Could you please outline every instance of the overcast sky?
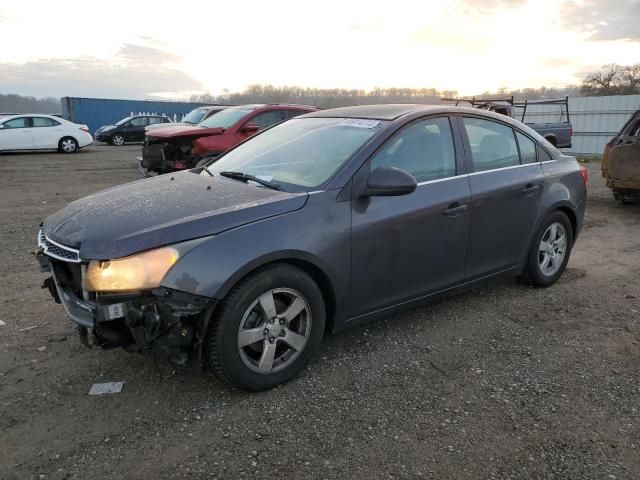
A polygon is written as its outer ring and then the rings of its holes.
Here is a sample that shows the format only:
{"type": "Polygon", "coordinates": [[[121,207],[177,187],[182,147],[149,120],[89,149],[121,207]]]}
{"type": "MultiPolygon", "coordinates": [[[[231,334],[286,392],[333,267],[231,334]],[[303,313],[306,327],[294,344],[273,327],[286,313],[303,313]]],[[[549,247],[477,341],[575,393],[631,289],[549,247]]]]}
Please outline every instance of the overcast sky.
{"type": "Polygon", "coordinates": [[[4,3],[0,12],[0,92],[39,96],[93,96],[115,98],[185,98],[194,93],[236,91],[254,83],[319,87],[369,88],[378,87],[429,87],[457,89],[461,94],[475,94],[505,86],[509,88],[556,86],[579,83],[587,73],[607,63],[640,63],[640,0],[448,0],[383,1],[325,0],[319,2],[279,0],[145,2],[110,0],[106,2],[32,0],[4,3]]]}

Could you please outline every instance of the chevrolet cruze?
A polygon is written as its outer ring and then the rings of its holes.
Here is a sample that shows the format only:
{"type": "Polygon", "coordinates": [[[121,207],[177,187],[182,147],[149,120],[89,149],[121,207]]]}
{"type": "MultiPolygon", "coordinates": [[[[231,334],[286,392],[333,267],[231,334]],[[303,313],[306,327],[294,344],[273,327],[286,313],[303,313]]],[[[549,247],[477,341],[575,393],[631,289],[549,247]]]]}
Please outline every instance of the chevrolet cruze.
{"type": "Polygon", "coordinates": [[[52,274],[44,283],[79,328],[81,340],[104,348],[119,347],[181,364],[192,358],[234,386],[251,391],[271,388],[296,376],[318,351],[324,333],[337,331],[503,275],[518,276],[541,288],[550,286],[562,275],[583,222],[587,177],[574,158],[562,154],[530,128],[505,116],[473,109],[418,105],[380,105],[341,108],[310,113],[277,125],[244,142],[206,166],[115,187],[73,202],[45,220],[39,233],[37,256],[43,269],[52,274]]]}

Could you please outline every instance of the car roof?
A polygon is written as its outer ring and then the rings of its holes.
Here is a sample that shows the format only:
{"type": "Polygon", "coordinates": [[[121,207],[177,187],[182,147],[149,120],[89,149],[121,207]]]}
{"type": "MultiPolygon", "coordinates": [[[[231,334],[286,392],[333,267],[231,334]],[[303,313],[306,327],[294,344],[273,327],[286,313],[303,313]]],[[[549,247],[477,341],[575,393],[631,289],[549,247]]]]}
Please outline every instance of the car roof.
{"type": "Polygon", "coordinates": [[[320,110],[300,116],[299,118],[317,118],[321,117],[330,118],[353,118],[383,120],[394,120],[409,114],[464,114],[478,116],[482,116],[504,122],[520,128],[530,128],[517,120],[502,114],[486,110],[476,108],[447,105],[443,104],[439,105],[417,104],[377,104],[373,105],[366,105],[336,108],[324,110],[320,110]]]}
{"type": "Polygon", "coordinates": [[[59,120],[66,120],[62,117],[59,117],[55,115],[50,114],[38,113],[32,113],[10,114],[4,114],[0,113],[0,120],[7,120],[12,118],[35,117],[45,117],[54,119],[59,120]]]}
{"type": "Polygon", "coordinates": [[[210,106],[205,106],[197,107],[193,110],[201,110],[203,109],[209,111],[215,109],[225,109],[231,107],[227,105],[212,105],[210,106]]]}
{"type": "Polygon", "coordinates": [[[292,109],[300,109],[307,110],[311,112],[318,109],[315,107],[307,105],[293,104],[275,103],[273,104],[256,104],[236,105],[227,107],[227,108],[236,109],[266,110],[285,109],[285,110],[292,109]]]}
{"type": "Polygon", "coordinates": [[[362,105],[358,106],[342,107],[319,111],[306,115],[306,117],[319,117],[356,118],[385,120],[393,120],[409,113],[432,110],[442,109],[443,105],[406,104],[377,104],[373,105],[362,105]]]}

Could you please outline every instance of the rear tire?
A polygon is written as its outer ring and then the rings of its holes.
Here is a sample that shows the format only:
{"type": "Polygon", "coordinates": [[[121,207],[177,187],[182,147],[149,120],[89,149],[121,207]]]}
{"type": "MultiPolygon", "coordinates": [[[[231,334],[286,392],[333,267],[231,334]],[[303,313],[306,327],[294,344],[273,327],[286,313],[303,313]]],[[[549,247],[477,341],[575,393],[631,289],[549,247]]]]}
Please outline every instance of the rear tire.
{"type": "Polygon", "coordinates": [[[534,286],[545,288],[555,283],[563,273],[569,260],[573,243],[573,231],[571,223],[566,214],[559,210],[550,214],[542,224],[534,237],[528,256],[525,274],[526,280],[534,286]]]}
{"type": "Polygon", "coordinates": [[[125,141],[124,136],[120,134],[113,134],[110,139],[110,143],[115,146],[120,146],[124,145],[125,141]]]}
{"type": "Polygon", "coordinates": [[[75,153],[79,150],[79,146],[77,141],[72,137],[67,136],[60,139],[58,146],[58,151],[62,153],[70,154],[75,153]]]}
{"type": "Polygon", "coordinates": [[[325,303],[319,287],[307,273],[287,264],[275,264],[263,268],[243,279],[228,293],[214,313],[205,336],[203,356],[204,366],[212,371],[220,379],[240,389],[251,391],[260,391],[270,389],[297,376],[319,350],[325,326],[325,303]]]}

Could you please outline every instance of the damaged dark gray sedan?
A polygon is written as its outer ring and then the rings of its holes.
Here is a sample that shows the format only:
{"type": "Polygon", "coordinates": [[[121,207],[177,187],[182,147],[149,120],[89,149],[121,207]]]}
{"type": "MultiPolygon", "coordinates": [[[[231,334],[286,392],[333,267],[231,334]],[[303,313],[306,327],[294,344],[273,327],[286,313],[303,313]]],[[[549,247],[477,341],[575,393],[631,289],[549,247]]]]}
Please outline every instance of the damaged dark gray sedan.
{"type": "Polygon", "coordinates": [[[504,275],[519,276],[542,288],[554,283],[564,270],[583,222],[587,178],[573,157],[564,156],[529,127],[504,116],[472,109],[417,105],[380,105],[342,108],[311,113],[273,127],[234,148],[208,166],[118,186],[74,202],[45,220],[39,233],[37,256],[43,269],[53,274],[44,283],[79,328],[84,343],[148,353],[180,365],[193,358],[230,384],[246,390],[266,390],[297,375],[319,349],[323,335],[504,275]]]}

